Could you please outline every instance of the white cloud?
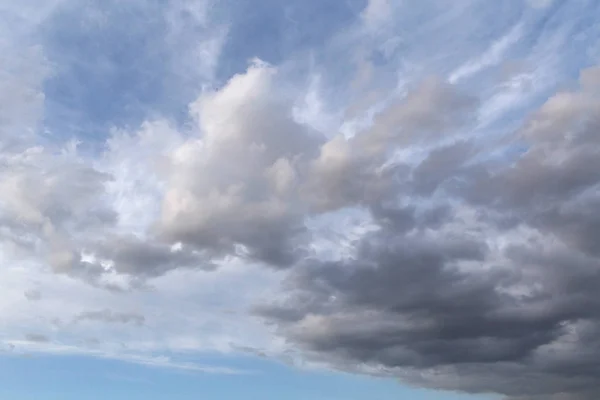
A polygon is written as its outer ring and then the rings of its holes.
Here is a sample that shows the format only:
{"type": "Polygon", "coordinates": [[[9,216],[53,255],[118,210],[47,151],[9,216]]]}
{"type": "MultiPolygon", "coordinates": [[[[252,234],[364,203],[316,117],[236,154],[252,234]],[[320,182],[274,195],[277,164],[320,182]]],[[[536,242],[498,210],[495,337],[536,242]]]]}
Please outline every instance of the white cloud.
{"type": "Polygon", "coordinates": [[[364,20],[365,26],[370,29],[382,28],[380,27],[384,25],[391,20],[392,16],[392,9],[393,11],[392,1],[388,0],[369,0],[365,8],[362,13],[362,16],[364,20]]]}
{"type": "Polygon", "coordinates": [[[517,43],[521,38],[523,34],[523,23],[517,23],[510,31],[500,38],[493,42],[489,48],[482,54],[474,59],[468,61],[450,74],[449,78],[449,82],[456,83],[469,77],[487,68],[498,64],[503,61],[505,53],[509,50],[511,46],[517,43]]]}
{"type": "Polygon", "coordinates": [[[195,373],[229,375],[243,375],[256,373],[259,371],[247,370],[215,365],[205,365],[191,362],[175,361],[171,358],[166,356],[154,356],[131,354],[121,351],[107,351],[88,349],[73,346],[47,343],[47,338],[41,335],[35,334],[31,334],[26,341],[18,340],[5,341],[3,344],[9,349],[8,351],[13,354],[20,354],[24,356],[39,353],[61,356],[72,356],[72,355],[93,357],[102,359],[122,361],[154,368],[162,368],[185,371],[195,373]]]}

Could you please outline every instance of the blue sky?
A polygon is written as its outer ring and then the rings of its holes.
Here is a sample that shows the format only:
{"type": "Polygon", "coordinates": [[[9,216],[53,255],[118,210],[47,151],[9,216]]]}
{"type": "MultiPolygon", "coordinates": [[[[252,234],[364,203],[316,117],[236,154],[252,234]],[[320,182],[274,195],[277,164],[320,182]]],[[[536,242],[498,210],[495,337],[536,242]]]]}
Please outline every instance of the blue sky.
{"type": "Polygon", "coordinates": [[[595,173],[600,51],[600,2],[593,0],[416,0],[184,0],[178,1],[0,0],[0,257],[0,397],[15,399],[308,399],[326,400],[407,399],[549,399],[588,400],[600,393],[595,362],[582,354],[600,347],[592,338],[600,329],[597,316],[584,313],[581,299],[597,300],[583,281],[595,279],[598,178],[595,173]]]}
{"type": "MultiPolygon", "coordinates": [[[[322,400],[357,400],[375,397],[382,400],[404,398],[426,400],[439,398],[440,394],[432,391],[404,388],[393,381],[323,372],[303,371],[260,360],[245,359],[234,360],[233,364],[255,369],[258,373],[245,375],[208,375],[139,367],[132,364],[72,357],[34,357],[27,358],[3,358],[1,368],[3,379],[0,395],[12,398],[31,399],[102,399],[108,396],[115,399],[141,398],[146,399],[162,399],[166,397],[184,400],[201,397],[206,399],[233,398],[288,399],[292,400],[310,398],[322,400]]],[[[446,394],[444,398],[449,400],[470,399],[471,396],[446,394]]],[[[495,397],[478,396],[483,399],[495,397]]]]}

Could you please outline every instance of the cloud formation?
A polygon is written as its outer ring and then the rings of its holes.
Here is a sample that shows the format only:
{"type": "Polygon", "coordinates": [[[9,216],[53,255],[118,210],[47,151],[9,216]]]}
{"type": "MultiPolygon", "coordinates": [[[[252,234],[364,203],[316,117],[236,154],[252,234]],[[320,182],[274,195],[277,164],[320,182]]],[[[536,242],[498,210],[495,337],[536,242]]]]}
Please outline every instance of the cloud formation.
{"type": "MultiPolygon", "coordinates": [[[[240,26],[210,25],[211,17],[235,14],[188,1],[166,9],[139,0],[124,8],[83,6],[57,2],[58,11],[40,11],[29,23],[44,29],[21,29],[0,46],[10,56],[0,61],[0,283],[7,300],[0,302],[0,344],[77,353],[90,345],[98,356],[115,356],[123,346],[134,362],[199,371],[204,368],[147,355],[193,351],[243,352],[395,378],[422,387],[504,395],[511,399],[595,399],[599,396],[600,320],[599,312],[600,202],[600,67],[583,68],[577,82],[571,82],[572,73],[599,60],[581,59],[596,28],[559,19],[561,15],[598,13],[595,3],[510,1],[494,7],[478,0],[461,1],[452,11],[432,0],[411,5],[375,0],[357,6],[351,25],[336,34],[324,28],[322,43],[311,36],[294,52],[287,47],[269,62],[253,58],[247,67],[223,78],[221,74],[241,61],[221,58],[237,48],[240,26]],[[62,31],[52,23],[82,15],[90,22],[77,36],[99,45],[92,62],[60,39],[62,31]],[[106,38],[122,35],[107,16],[131,21],[135,35],[122,43],[123,55],[106,38]],[[82,89],[79,107],[60,97],[58,88],[82,89]],[[97,90],[74,77],[73,67],[99,85],[109,76],[110,89],[97,90]],[[130,58],[149,75],[122,80],[130,58]],[[101,119],[89,131],[79,126],[82,115],[101,119]],[[163,76],[165,88],[149,93],[143,88],[163,76]],[[45,28],[56,43],[34,43],[45,28]],[[520,59],[519,68],[507,68],[506,59],[520,59]],[[166,43],[149,34],[165,33],[166,43]],[[140,9],[153,22],[145,26],[140,9]],[[74,139],[64,135],[85,130],[74,139]]],[[[311,6],[290,7],[289,23],[311,6]]],[[[10,24],[26,20],[17,12],[10,24]]],[[[303,38],[299,31],[284,37],[303,38]]]]}
{"type": "Polygon", "coordinates": [[[386,223],[386,219],[377,220],[378,229],[361,237],[350,255],[334,261],[306,260],[292,272],[285,287],[289,294],[279,304],[259,307],[258,312],[278,325],[285,337],[308,351],[315,358],[349,370],[363,363],[412,383],[438,388],[474,392],[496,392],[515,398],[552,398],[557,393],[566,393],[560,398],[587,399],[597,396],[598,343],[596,339],[600,324],[596,309],[600,301],[595,289],[598,277],[597,208],[599,182],[597,137],[600,109],[598,86],[594,84],[597,68],[582,71],[579,89],[556,93],[528,118],[522,127],[506,142],[503,160],[476,160],[477,144],[460,142],[433,151],[412,169],[411,179],[403,189],[417,197],[427,187],[437,206],[448,207],[439,219],[418,218],[422,205],[388,211],[383,215],[404,215],[401,224],[386,223]],[[512,147],[520,149],[515,157],[512,147]]]}
{"type": "Polygon", "coordinates": [[[300,258],[303,240],[309,240],[303,224],[305,218],[354,206],[369,206],[394,189],[394,172],[382,169],[392,147],[420,140],[429,141],[438,130],[451,127],[473,103],[441,81],[429,79],[420,84],[403,99],[379,116],[373,129],[353,138],[337,135],[329,139],[293,120],[291,101],[276,86],[276,71],[273,67],[259,63],[251,66],[246,73],[237,75],[218,91],[201,97],[191,108],[203,134],[201,138],[189,140],[173,153],[171,177],[165,193],[159,230],[172,241],[179,241],[216,254],[237,254],[277,267],[289,266],[300,258]],[[241,253],[237,253],[236,245],[242,245],[241,253]]]}

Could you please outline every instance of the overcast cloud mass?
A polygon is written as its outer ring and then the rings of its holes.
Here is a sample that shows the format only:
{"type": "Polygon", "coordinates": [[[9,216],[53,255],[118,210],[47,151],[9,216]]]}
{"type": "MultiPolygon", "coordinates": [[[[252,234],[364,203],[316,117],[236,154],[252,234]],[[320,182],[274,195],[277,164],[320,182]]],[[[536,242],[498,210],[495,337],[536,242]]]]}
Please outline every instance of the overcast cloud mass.
{"type": "Polygon", "coordinates": [[[417,1],[186,1],[167,3],[149,0],[99,2],[62,0],[39,1],[0,2],[0,292],[0,346],[2,351],[79,354],[216,373],[244,373],[226,366],[191,365],[177,359],[184,352],[252,353],[294,364],[385,376],[418,387],[502,395],[508,399],[596,400],[600,395],[600,22],[600,3],[594,0],[417,1]]]}

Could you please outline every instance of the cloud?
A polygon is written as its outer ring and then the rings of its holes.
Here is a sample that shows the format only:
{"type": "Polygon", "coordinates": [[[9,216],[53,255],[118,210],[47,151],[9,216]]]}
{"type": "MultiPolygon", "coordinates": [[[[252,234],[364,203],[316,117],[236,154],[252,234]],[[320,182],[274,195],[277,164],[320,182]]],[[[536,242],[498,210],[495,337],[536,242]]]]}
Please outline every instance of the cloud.
{"type": "MultiPolygon", "coordinates": [[[[147,227],[139,218],[134,223],[127,222],[137,215],[117,202],[125,190],[130,190],[131,177],[127,182],[115,181],[112,170],[102,171],[103,165],[96,167],[81,157],[76,143],[69,143],[62,148],[50,149],[39,146],[26,147],[13,153],[4,153],[0,159],[4,167],[0,173],[1,178],[0,217],[3,227],[0,231],[0,241],[14,262],[44,260],[53,271],[79,278],[99,286],[118,288],[129,288],[139,278],[150,277],[163,274],[171,269],[184,267],[214,270],[214,266],[206,256],[188,248],[158,241],[147,235],[142,239],[138,235],[144,234],[147,227]],[[114,285],[106,280],[116,274],[125,279],[126,283],[114,285]]],[[[150,206],[155,194],[150,181],[147,202],[150,206]]],[[[135,195],[141,198],[145,193],[138,189],[135,195]]],[[[117,178],[122,179],[125,169],[117,174],[117,178]]]]}
{"type": "Polygon", "coordinates": [[[171,177],[165,192],[159,231],[171,241],[179,241],[216,254],[237,254],[275,266],[290,266],[301,256],[301,241],[307,239],[303,222],[306,217],[355,206],[369,206],[378,202],[385,192],[392,190],[394,173],[382,170],[392,148],[406,143],[431,142],[441,130],[451,130],[476,103],[448,85],[435,79],[425,80],[408,93],[406,97],[376,117],[374,125],[364,134],[348,139],[340,135],[329,140],[292,119],[292,103],[275,87],[277,70],[270,66],[258,63],[251,66],[246,73],[233,77],[226,86],[214,93],[202,95],[190,108],[198,121],[202,138],[189,140],[173,152],[171,177]],[[238,245],[244,247],[241,253],[236,249],[238,245]]]}
{"type": "Polygon", "coordinates": [[[25,339],[30,342],[37,343],[46,343],[50,342],[50,339],[46,336],[41,334],[31,333],[25,335],[25,339]]]}
{"type": "Polygon", "coordinates": [[[362,13],[365,25],[370,28],[378,27],[388,22],[391,16],[392,10],[392,3],[388,0],[369,0],[367,4],[362,13]]]}
{"type": "Polygon", "coordinates": [[[33,301],[38,301],[42,299],[42,295],[40,291],[38,290],[31,290],[24,292],[24,295],[28,300],[33,301]]]}
{"type": "Polygon", "coordinates": [[[191,362],[181,362],[175,361],[166,356],[147,356],[117,352],[105,352],[94,350],[86,350],[75,347],[56,344],[48,344],[45,337],[37,335],[32,335],[34,340],[28,339],[28,342],[16,341],[10,344],[12,351],[26,355],[34,354],[40,352],[57,356],[71,355],[86,356],[91,356],[103,359],[121,361],[146,366],[146,367],[167,369],[184,371],[194,373],[228,375],[245,375],[257,373],[255,371],[214,365],[204,365],[191,362]]]}
{"type": "MultiPolygon", "coordinates": [[[[192,1],[163,8],[140,0],[124,6],[65,3],[35,13],[19,12],[10,22],[16,33],[0,44],[8,55],[0,64],[0,142],[0,316],[2,348],[125,359],[142,364],[194,371],[229,373],[235,370],[180,362],[180,354],[244,352],[296,363],[392,377],[417,386],[472,392],[495,392],[512,398],[596,399],[600,325],[597,314],[599,174],[597,136],[600,112],[598,68],[583,70],[577,88],[554,87],[590,61],[582,55],[595,32],[573,14],[596,15],[592,2],[564,3],[548,12],[527,10],[526,1],[494,6],[470,0],[451,8],[434,1],[406,2],[372,1],[336,34],[327,13],[314,12],[329,25],[305,33],[302,21],[314,20],[313,3],[291,4],[284,15],[295,31],[283,35],[281,52],[274,43],[251,42],[238,19],[247,9],[225,10],[192,1]],[[525,58],[523,74],[507,79],[491,76],[508,60],[525,58]],[[270,64],[254,58],[246,69],[246,53],[271,55],[270,64]],[[77,46],[63,37],[78,38],[98,46],[77,46]],[[121,27],[128,26],[133,35],[124,38],[121,27]],[[68,23],[83,17],[85,27],[68,23]],[[79,140],[69,141],[65,135],[76,132],[79,140]],[[36,43],[42,30],[50,39],[36,43]],[[302,97],[307,109],[297,111],[302,97]]],[[[270,14],[256,17],[270,23],[278,18],[270,14]]]]}
{"type": "Polygon", "coordinates": [[[504,53],[521,38],[523,27],[521,23],[519,23],[512,28],[503,36],[497,40],[481,55],[477,58],[469,61],[455,70],[449,77],[449,81],[452,83],[456,83],[465,78],[475,74],[486,68],[499,63],[503,58],[504,53]]]}
{"type": "Polygon", "coordinates": [[[144,316],[136,313],[114,312],[110,310],[102,310],[98,311],[91,311],[83,312],[79,314],[75,317],[74,322],[91,321],[113,323],[121,323],[126,324],[131,323],[140,326],[144,324],[145,320],[144,316]]]}
{"type": "Polygon", "coordinates": [[[293,164],[302,162],[318,150],[319,138],[293,120],[289,101],[274,88],[275,69],[258,63],[250,67],[247,73],[234,76],[220,91],[203,95],[191,106],[191,112],[197,120],[202,137],[189,140],[172,154],[173,169],[165,193],[160,224],[161,233],[172,241],[179,241],[220,254],[235,253],[235,245],[244,245],[251,257],[279,266],[289,265],[296,258],[290,239],[302,230],[301,221],[290,194],[295,180],[293,164]]]}
{"type": "Polygon", "coordinates": [[[369,365],[410,383],[437,388],[473,392],[495,392],[514,398],[549,398],[563,391],[565,398],[586,399],[600,393],[597,383],[599,315],[594,311],[600,300],[596,292],[598,256],[596,204],[600,176],[596,172],[599,94],[590,77],[595,69],[582,71],[581,90],[557,93],[533,113],[510,141],[526,148],[516,159],[503,162],[473,161],[473,143],[460,143],[433,151],[413,169],[413,181],[404,188],[418,194],[451,178],[457,182],[442,189],[450,210],[436,223],[417,217],[422,206],[406,209],[406,222],[400,226],[379,223],[379,229],[360,238],[350,255],[333,261],[308,260],[293,270],[284,287],[288,294],[275,304],[260,306],[256,312],[278,325],[283,335],[316,359],[350,371],[357,365],[369,365]]]}

